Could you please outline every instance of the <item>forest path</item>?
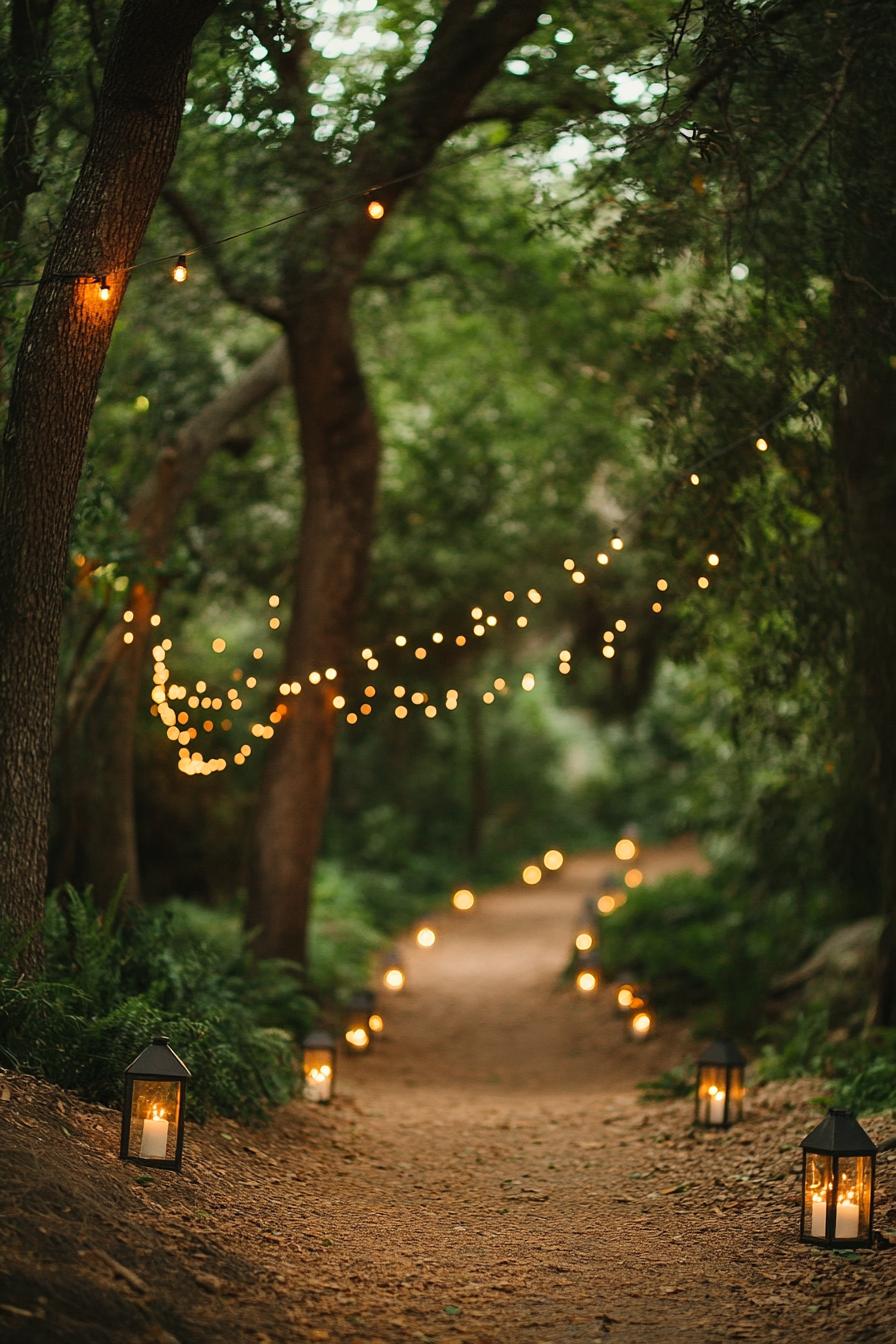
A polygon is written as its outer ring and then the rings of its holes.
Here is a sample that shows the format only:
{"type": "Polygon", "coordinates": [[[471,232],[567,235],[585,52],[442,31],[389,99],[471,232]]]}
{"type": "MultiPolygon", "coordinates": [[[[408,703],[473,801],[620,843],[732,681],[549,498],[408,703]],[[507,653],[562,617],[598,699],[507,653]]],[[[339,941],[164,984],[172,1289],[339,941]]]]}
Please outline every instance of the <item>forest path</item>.
{"type": "MultiPolygon", "coordinates": [[[[222,1119],[188,1127],[183,1173],[144,1173],[117,1160],[119,1115],[35,1079],[0,1070],[0,1344],[520,1344],[598,1344],[713,1344],[736,1340],[804,1344],[817,1336],[832,1344],[896,1341],[896,1252],[831,1255],[798,1243],[800,1139],[817,1121],[818,1080],[771,1084],[749,1093],[746,1121],[726,1133],[691,1130],[691,1100],[643,1106],[634,1085],[694,1053],[687,1028],[660,1020],[655,1038],[630,1042],[607,994],[588,1001],[559,983],[583,900],[613,861],[604,853],[575,858],[540,887],[508,886],[484,895],[471,913],[444,912],[437,917],[438,941],[429,952],[407,945],[408,990],[384,1003],[387,1032],[368,1057],[341,1060],[332,1106],[292,1102],[256,1130],[222,1119]]],[[[701,863],[694,846],[683,842],[641,854],[646,878],[701,863]]],[[[895,1152],[881,1159],[877,1226],[896,1229],[895,1152]]],[[[871,1118],[870,1132],[884,1138],[884,1120],[871,1118]]]]}
{"type": "MultiPolygon", "coordinates": [[[[661,1023],[654,1039],[630,1042],[607,994],[590,1001],[558,984],[584,898],[615,860],[605,853],[568,860],[561,872],[535,889],[516,884],[489,892],[470,913],[444,912],[435,922],[439,941],[427,952],[405,940],[408,989],[383,1003],[388,1032],[368,1056],[342,1061],[337,1105],[311,1108],[310,1125],[326,1134],[329,1159],[301,1176],[300,1209],[286,1213],[286,1254],[271,1254],[270,1268],[279,1272],[299,1339],[391,1344],[406,1340],[487,1344],[526,1341],[642,1343],[652,1330],[667,1344],[737,1339],[805,1341],[825,1322],[831,1340],[886,1339],[850,1310],[828,1260],[798,1244],[797,1168],[803,1119],[754,1100],[746,1123],[725,1134],[689,1133],[691,1102],[643,1107],[634,1084],[693,1054],[686,1030],[661,1023]]],[[[677,869],[703,866],[695,847],[686,841],[644,852],[639,860],[648,880],[677,869]]],[[[271,1224],[264,1199],[258,1212],[271,1224]]]]}

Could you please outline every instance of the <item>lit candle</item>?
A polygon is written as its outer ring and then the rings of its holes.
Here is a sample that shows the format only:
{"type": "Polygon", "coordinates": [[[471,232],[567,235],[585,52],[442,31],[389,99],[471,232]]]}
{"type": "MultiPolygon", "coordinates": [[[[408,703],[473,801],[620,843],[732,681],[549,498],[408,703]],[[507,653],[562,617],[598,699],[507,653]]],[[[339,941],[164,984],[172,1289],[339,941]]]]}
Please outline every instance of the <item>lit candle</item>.
{"type": "Polygon", "coordinates": [[[306,1100],[314,1102],[326,1102],[330,1100],[332,1083],[332,1068],[328,1065],[322,1065],[318,1067],[312,1067],[306,1075],[304,1092],[306,1100]]]}
{"type": "Polygon", "coordinates": [[[835,1239],[852,1240],[859,1238],[859,1206],[854,1200],[852,1191],[845,1197],[840,1199],[837,1205],[835,1229],[835,1239]]]}
{"type": "Polygon", "coordinates": [[[826,1237],[827,1202],[824,1196],[815,1194],[812,1198],[811,1236],[822,1238],[826,1237]]]}
{"type": "Polygon", "coordinates": [[[144,1120],[140,1152],[140,1158],[159,1159],[165,1159],[167,1152],[169,1121],[164,1118],[165,1112],[153,1105],[152,1116],[144,1120]]]}
{"type": "Polygon", "coordinates": [[[723,1125],[725,1121],[725,1108],[726,1092],[713,1085],[708,1089],[709,1101],[709,1123],[713,1125],[723,1125]]]}

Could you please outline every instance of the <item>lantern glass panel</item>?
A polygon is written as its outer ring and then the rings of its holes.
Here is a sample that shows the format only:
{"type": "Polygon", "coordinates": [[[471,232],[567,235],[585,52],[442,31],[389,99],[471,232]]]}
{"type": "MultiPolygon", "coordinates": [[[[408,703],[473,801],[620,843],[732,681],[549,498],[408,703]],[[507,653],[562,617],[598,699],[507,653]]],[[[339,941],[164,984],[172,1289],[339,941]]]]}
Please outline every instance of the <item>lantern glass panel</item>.
{"type": "Polygon", "coordinates": [[[871,1156],[844,1157],[807,1151],[805,1165],[803,1222],[804,1236],[814,1240],[846,1243],[870,1240],[871,1227],[873,1170],[871,1156]]]}
{"type": "Polygon", "coordinates": [[[130,1122],[128,1129],[127,1157],[144,1160],[173,1162],[176,1156],[182,1089],[178,1081],[139,1079],[133,1081],[132,1088],[130,1122]]]}
{"type": "Polygon", "coordinates": [[[331,1099],[334,1073],[333,1062],[333,1052],[329,1049],[320,1049],[306,1048],[303,1053],[304,1095],[306,1100],[317,1102],[327,1102],[331,1099]]]}
{"type": "Polygon", "coordinates": [[[745,1091],[745,1068],[736,1066],[729,1069],[729,1084],[728,1088],[729,1098],[729,1123],[742,1121],[743,1115],[745,1091]]]}

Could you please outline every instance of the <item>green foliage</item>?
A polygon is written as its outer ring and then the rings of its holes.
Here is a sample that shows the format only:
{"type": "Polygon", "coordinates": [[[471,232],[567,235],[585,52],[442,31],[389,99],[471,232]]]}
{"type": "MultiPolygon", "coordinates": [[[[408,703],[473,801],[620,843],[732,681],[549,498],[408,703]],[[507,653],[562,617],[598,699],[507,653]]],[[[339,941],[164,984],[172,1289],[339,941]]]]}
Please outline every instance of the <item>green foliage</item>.
{"type": "Polygon", "coordinates": [[[896,1029],[878,1029],[863,1035],[850,1035],[843,1031],[830,1031],[829,1010],[823,1005],[814,1005],[765,1033],[767,1038],[757,1065],[759,1079],[769,1080],[803,1076],[819,1077],[828,1081],[825,1093],[819,1100],[820,1104],[844,1107],[858,1115],[896,1111],[896,1029]]]}
{"type": "Polygon", "coordinates": [[[737,870],[732,877],[720,866],[710,876],[678,873],[638,889],[625,905],[603,921],[602,947],[608,973],[613,976],[624,969],[636,975],[662,1009],[680,1016],[696,1012],[702,1028],[751,1035],[771,980],[807,947],[809,933],[794,894],[784,891],[774,900],[758,901],[742,891],[737,870]]]}
{"type": "Polygon", "coordinates": [[[683,1064],[671,1068],[652,1078],[638,1083],[637,1086],[644,1102],[663,1102],[682,1098],[693,1094],[695,1085],[693,1064],[683,1064]]]}
{"type": "Polygon", "coordinates": [[[259,1119],[268,1105],[285,1101],[295,1088],[294,1035],[303,1033],[310,1020],[310,1005],[301,993],[295,967],[271,962],[254,968],[237,916],[221,915],[176,900],[149,910],[100,913],[89,894],[67,888],[50,899],[45,927],[46,967],[39,980],[19,981],[9,956],[0,961],[0,1055],[13,1067],[43,1076],[88,1098],[115,1105],[120,1102],[123,1070],[155,1034],[166,1033],[191,1070],[190,1111],[195,1119],[214,1113],[259,1119]]]}

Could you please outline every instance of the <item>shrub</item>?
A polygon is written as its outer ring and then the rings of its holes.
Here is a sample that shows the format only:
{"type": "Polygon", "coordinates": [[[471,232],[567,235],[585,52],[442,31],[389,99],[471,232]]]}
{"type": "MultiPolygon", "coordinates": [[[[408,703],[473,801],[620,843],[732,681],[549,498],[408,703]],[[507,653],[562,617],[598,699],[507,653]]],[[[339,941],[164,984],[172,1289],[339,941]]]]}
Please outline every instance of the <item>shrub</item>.
{"type": "Polygon", "coordinates": [[[880,1029],[861,1036],[848,1036],[842,1032],[830,1033],[828,1008],[815,1004],[769,1032],[758,1063],[758,1077],[769,1080],[801,1076],[818,1076],[829,1083],[819,1103],[844,1107],[859,1115],[896,1111],[896,1029],[880,1029]]]}
{"type": "Polygon", "coordinates": [[[215,1112],[247,1119],[259,1119],[269,1104],[285,1101],[295,1088],[294,1036],[307,1029],[312,1007],[300,991],[297,968],[285,962],[253,965],[237,914],[220,914],[174,900],[153,908],[99,911],[90,894],[67,889],[49,901],[44,929],[46,958],[43,976],[31,982],[18,981],[10,955],[0,960],[0,1056],[13,1067],[45,1077],[90,1099],[113,1105],[121,1101],[123,1067],[157,1034],[167,1034],[192,1071],[190,1110],[200,1120],[215,1112]]]}

